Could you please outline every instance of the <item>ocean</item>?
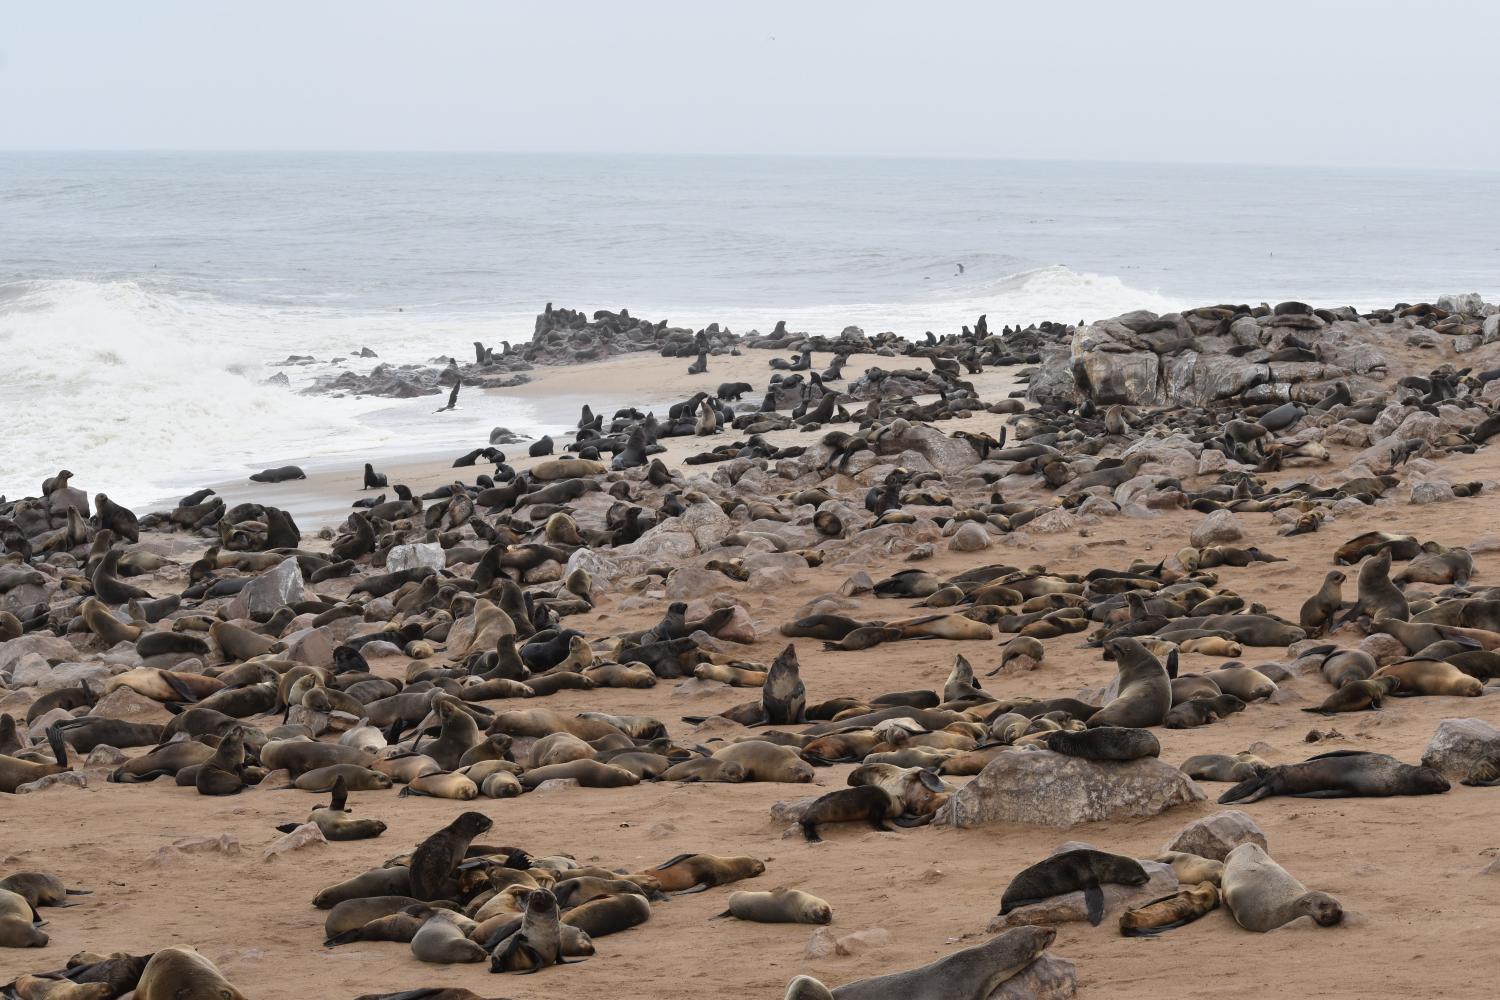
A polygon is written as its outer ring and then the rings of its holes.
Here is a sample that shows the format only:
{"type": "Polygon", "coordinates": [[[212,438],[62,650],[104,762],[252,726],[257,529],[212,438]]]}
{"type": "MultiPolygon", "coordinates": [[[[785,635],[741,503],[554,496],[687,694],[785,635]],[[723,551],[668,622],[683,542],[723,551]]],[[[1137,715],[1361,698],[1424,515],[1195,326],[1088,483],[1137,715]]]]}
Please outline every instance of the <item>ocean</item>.
{"type": "Polygon", "coordinates": [[[526,341],[545,302],[591,312],[604,307],[694,328],[716,321],[740,333],[786,320],[792,329],[834,334],[849,324],[911,336],[949,332],[987,312],[990,325],[1098,319],[1139,307],[1160,311],[1213,302],[1305,301],[1370,307],[1470,290],[1500,298],[1500,173],[948,160],[379,154],[35,154],[0,154],[0,496],[37,493],[42,478],[68,466],[82,485],[134,505],[287,461],[313,467],[367,454],[461,451],[484,444],[496,424],[524,433],[562,430],[553,414],[521,401],[466,394],[454,419],[429,420],[433,398],[398,401],[297,395],[313,374],[372,366],[348,357],[365,346],[395,364],[470,355],[472,342],[526,341]],[[292,353],[317,357],[314,367],[272,367],[292,353]],[[263,383],[284,370],[293,390],[263,383]]]}

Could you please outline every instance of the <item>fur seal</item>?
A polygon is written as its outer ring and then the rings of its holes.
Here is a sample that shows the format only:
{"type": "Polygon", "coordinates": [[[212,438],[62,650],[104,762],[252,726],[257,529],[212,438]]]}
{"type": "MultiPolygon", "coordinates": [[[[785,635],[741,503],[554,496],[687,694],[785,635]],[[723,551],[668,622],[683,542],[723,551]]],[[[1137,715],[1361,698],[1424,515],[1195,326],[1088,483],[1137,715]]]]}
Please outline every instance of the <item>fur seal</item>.
{"type": "Polygon", "coordinates": [[[1396,693],[1435,696],[1454,696],[1477,697],[1484,694],[1484,683],[1477,678],[1465,673],[1453,664],[1438,660],[1408,659],[1389,664],[1377,670],[1371,679],[1394,678],[1400,683],[1396,693]]]}
{"type": "Polygon", "coordinates": [[[1225,860],[1221,881],[1223,900],[1237,923],[1249,930],[1265,933],[1302,916],[1310,916],[1320,927],[1334,926],[1342,920],[1343,912],[1339,902],[1327,893],[1310,891],[1282,868],[1258,844],[1244,843],[1231,850],[1225,860]]]}
{"type": "Polygon", "coordinates": [[[552,893],[543,887],[529,891],[524,898],[524,911],[519,929],[493,946],[490,967],[491,973],[506,972],[529,974],[549,966],[564,963],[562,933],[556,900],[552,893]]]}
{"type": "Polygon", "coordinates": [[[0,793],[14,793],[19,786],[36,781],[44,777],[70,770],[68,762],[68,752],[59,727],[54,725],[47,729],[46,736],[54,758],[54,763],[37,762],[0,754],[0,793]]]}
{"type": "Polygon", "coordinates": [[[805,838],[808,842],[817,843],[822,841],[817,829],[821,823],[866,821],[875,831],[890,832],[885,821],[899,815],[902,809],[885,790],[877,786],[859,786],[839,789],[825,794],[809,804],[799,821],[805,838]]]}
{"type": "Polygon", "coordinates": [[[11,948],[46,947],[50,938],[34,922],[34,907],[21,894],[5,889],[0,889],[0,947],[11,948]]]}
{"type": "Polygon", "coordinates": [[[413,896],[424,901],[440,898],[442,887],[465,856],[472,840],[492,827],[492,819],[479,812],[469,811],[463,813],[445,827],[425,839],[412,853],[410,865],[410,878],[413,896]]]}
{"type": "Polygon", "coordinates": [[[956,952],[916,969],[857,981],[831,990],[812,977],[798,976],[789,984],[784,1000],[960,1000],[987,1000],[1000,986],[1038,958],[1054,940],[1056,933],[1052,928],[1026,926],[1012,929],[984,943],[956,952]]]}
{"type": "Polygon", "coordinates": [[[1371,797],[1436,794],[1449,791],[1449,781],[1433,768],[1409,765],[1387,755],[1362,751],[1335,751],[1313,757],[1300,763],[1272,767],[1235,785],[1219,798],[1218,803],[1254,802],[1270,796],[1281,795],[1316,798],[1371,797]]]}
{"type": "Polygon", "coordinates": [[[1405,597],[1389,578],[1392,557],[1390,549],[1386,549],[1362,563],[1357,579],[1358,595],[1354,606],[1339,620],[1343,623],[1363,616],[1373,620],[1381,618],[1393,618],[1404,622],[1410,619],[1409,605],[1405,597]]]}
{"type": "Polygon", "coordinates": [[[1104,910],[1104,897],[1100,885],[1108,883],[1134,886],[1146,884],[1149,877],[1139,862],[1134,859],[1089,849],[1076,849],[1055,854],[1025,869],[1016,875],[1003,894],[1000,914],[1004,915],[1019,907],[1075,891],[1083,890],[1090,924],[1097,926],[1101,922],[1104,910]]]}
{"type": "Polygon", "coordinates": [[[214,964],[196,952],[182,948],[172,947],[157,951],[146,965],[135,991],[136,1000],[245,1000],[244,994],[226,980],[214,964]]]}
{"type": "Polygon", "coordinates": [[[568,911],[561,919],[562,924],[580,929],[592,939],[620,932],[648,921],[651,915],[651,905],[643,895],[635,892],[626,892],[608,895],[590,900],[568,911]]]}
{"type": "Polygon", "coordinates": [[[245,783],[244,778],[247,732],[243,726],[236,726],[223,736],[215,752],[198,770],[194,783],[197,790],[201,795],[218,796],[235,794],[243,790],[245,783]]]}
{"type": "Polygon", "coordinates": [[[741,920],[766,923],[797,923],[825,925],[832,921],[832,910],[827,902],[815,896],[791,888],[779,887],[768,892],[736,891],[728,896],[728,908],[717,916],[730,916],[741,920]]]}
{"type": "Polygon", "coordinates": [[[1173,870],[1181,885],[1191,886],[1204,882],[1219,885],[1223,869],[1223,862],[1184,852],[1165,851],[1156,857],[1157,862],[1169,865],[1173,870]]]}
{"type": "Polygon", "coordinates": [[[266,469],[248,477],[251,481],[259,483],[278,483],[295,480],[302,480],[307,478],[305,472],[295,465],[289,465],[275,468],[266,469]]]}
{"type": "Polygon", "coordinates": [[[1104,647],[1115,655],[1120,683],[1117,697],[1089,717],[1087,723],[1089,727],[1110,726],[1136,729],[1162,725],[1172,707],[1172,690],[1168,670],[1134,638],[1107,639],[1104,647]]]}
{"type": "Polygon", "coordinates": [[[1387,676],[1354,680],[1336,689],[1319,706],[1301,709],[1305,712],[1329,715],[1338,713],[1379,709],[1384,698],[1394,693],[1402,685],[1399,677],[1387,676]]]}
{"type": "Polygon", "coordinates": [[[435,912],[424,922],[411,940],[411,951],[418,960],[429,963],[442,964],[473,963],[482,962],[489,958],[489,953],[479,944],[468,938],[456,915],[448,911],[439,910],[435,912]]]}
{"type": "Polygon", "coordinates": [[[664,892],[699,892],[711,887],[762,875],[766,866],[760,860],[748,857],[723,857],[706,854],[682,854],[674,857],[646,873],[656,878],[664,892]]]}
{"type": "Polygon", "coordinates": [[[789,725],[805,721],[806,689],[801,679],[795,646],[789,643],[773,662],[762,688],[762,702],[766,723],[772,725],[789,725]]]}
{"type": "Polygon", "coordinates": [[[1220,901],[1219,889],[1211,882],[1204,881],[1173,894],[1128,909],[1121,915],[1119,923],[1121,934],[1125,936],[1147,936],[1185,925],[1216,909],[1220,901]]]}
{"type": "Polygon", "coordinates": [[[1157,737],[1145,729],[1111,726],[1100,726],[1081,731],[1059,730],[1043,734],[1039,742],[1054,752],[1083,759],[1121,761],[1160,756],[1161,747],[1157,737]]]}

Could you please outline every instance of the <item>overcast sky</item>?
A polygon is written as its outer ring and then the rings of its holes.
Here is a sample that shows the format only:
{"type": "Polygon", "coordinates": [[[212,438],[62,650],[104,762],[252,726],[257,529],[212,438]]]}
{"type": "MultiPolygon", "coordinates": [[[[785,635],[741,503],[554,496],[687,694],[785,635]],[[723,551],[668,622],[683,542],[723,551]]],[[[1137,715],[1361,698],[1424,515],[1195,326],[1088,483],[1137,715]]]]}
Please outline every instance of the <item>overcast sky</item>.
{"type": "Polygon", "coordinates": [[[1493,167],[1500,159],[1500,90],[1493,59],[1500,5],[1489,0],[1400,2],[1161,0],[926,2],[758,1],[740,4],[630,0],[590,3],[447,0],[264,0],[234,4],[188,0],[0,0],[0,149],[384,150],[850,154],[1457,167],[1493,167]]]}

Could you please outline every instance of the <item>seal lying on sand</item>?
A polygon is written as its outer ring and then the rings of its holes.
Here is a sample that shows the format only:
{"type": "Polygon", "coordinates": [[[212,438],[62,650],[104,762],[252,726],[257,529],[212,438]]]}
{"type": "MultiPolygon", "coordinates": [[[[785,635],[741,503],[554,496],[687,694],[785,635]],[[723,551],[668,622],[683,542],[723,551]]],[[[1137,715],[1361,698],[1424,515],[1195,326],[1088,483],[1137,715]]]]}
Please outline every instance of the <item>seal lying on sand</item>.
{"type": "Polygon", "coordinates": [[[960,951],[917,969],[862,980],[830,990],[819,981],[806,976],[799,976],[789,984],[784,1000],[976,1000],[986,1000],[1000,985],[1020,972],[1040,956],[1056,937],[1052,928],[1027,926],[1008,931],[982,944],[960,951]]]}
{"type": "Polygon", "coordinates": [[[1217,801],[1221,804],[1258,801],[1263,798],[1278,795],[1319,798],[1364,797],[1435,794],[1448,791],[1451,785],[1439,772],[1431,768],[1405,764],[1387,755],[1362,751],[1342,750],[1319,755],[1297,764],[1276,766],[1242,781],[1223,794],[1217,801]]]}

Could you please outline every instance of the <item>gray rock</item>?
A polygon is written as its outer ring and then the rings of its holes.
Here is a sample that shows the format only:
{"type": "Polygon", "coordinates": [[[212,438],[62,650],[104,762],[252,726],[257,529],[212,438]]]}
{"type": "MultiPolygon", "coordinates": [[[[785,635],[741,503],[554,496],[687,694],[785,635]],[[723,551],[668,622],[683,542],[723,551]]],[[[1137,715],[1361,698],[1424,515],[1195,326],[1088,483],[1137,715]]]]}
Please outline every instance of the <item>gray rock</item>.
{"type": "Polygon", "coordinates": [[[1485,303],[1480,293],[1474,292],[1439,295],[1435,305],[1439,308],[1451,313],[1457,313],[1472,316],[1484,315],[1485,303]]]}
{"type": "Polygon", "coordinates": [[[1248,814],[1239,810],[1223,810],[1205,818],[1190,823],[1163,847],[1163,851],[1173,851],[1191,854],[1222,862],[1232,848],[1245,843],[1254,843],[1268,851],[1268,844],[1264,834],[1248,814]]]}
{"type": "Polygon", "coordinates": [[[721,545],[722,539],[736,530],[734,523],[715,502],[700,502],[688,507],[679,518],[674,519],[679,530],[686,531],[701,551],[721,545]]]}
{"type": "Polygon", "coordinates": [[[1206,799],[1204,792],[1178,769],[1155,757],[1125,762],[1094,762],[1044,751],[1013,750],[999,755],[937,811],[934,824],[971,827],[1000,822],[1021,823],[1064,828],[1086,822],[1156,815],[1172,807],[1206,799]]]}
{"type": "Polygon", "coordinates": [[[1074,963],[1049,953],[1045,953],[1018,973],[1005,981],[990,994],[988,1000],[1067,1000],[1077,994],[1077,977],[1074,963]]]}
{"type": "Polygon", "coordinates": [[[1411,655],[1406,646],[1393,636],[1386,633],[1374,633],[1361,640],[1359,648],[1373,657],[1380,667],[1411,655]]]}
{"type": "Polygon", "coordinates": [[[873,592],[874,582],[866,571],[860,570],[848,577],[840,587],[840,593],[847,597],[873,592]]]}
{"type": "Polygon", "coordinates": [[[707,570],[691,566],[680,566],[671,572],[666,585],[666,596],[671,600],[688,600],[726,589],[731,582],[729,578],[714,570],[707,570]]]}
{"type": "Polygon", "coordinates": [[[302,601],[304,597],[303,582],[298,562],[294,557],[288,557],[275,568],[253,580],[228,605],[227,616],[232,619],[248,617],[263,621],[276,613],[280,608],[302,601]]]}
{"type": "Polygon", "coordinates": [[[984,527],[979,523],[972,521],[967,521],[959,527],[950,540],[948,546],[951,551],[970,552],[979,551],[990,548],[993,543],[984,527]]]}
{"type": "Polygon", "coordinates": [[[435,573],[445,568],[446,560],[441,544],[435,543],[413,543],[394,546],[388,552],[386,558],[386,572],[395,572],[423,567],[431,568],[435,573]]]}
{"type": "Polygon", "coordinates": [[[1243,528],[1233,513],[1227,510],[1216,510],[1201,519],[1192,529],[1190,539],[1192,545],[1199,548],[1215,545],[1231,543],[1240,540],[1244,537],[1243,528]]]}
{"type": "MultiPolygon", "coordinates": [[[[1089,920],[1084,892],[1080,890],[1050,898],[1037,903],[1019,907],[1006,914],[993,917],[986,928],[987,933],[997,933],[1017,926],[1032,925],[1050,926],[1070,922],[1081,922],[1089,920]]],[[[1149,877],[1148,882],[1140,886],[1106,884],[1101,887],[1104,896],[1106,921],[1127,907],[1175,893],[1179,887],[1178,879],[1170,866],[1153,861],[1143,861],[1142,865],[1149,877]]]]}
{"type": "Polygon", "coordinates": [[[1079,525],[1078,519],[1070,512],[1061,508],[1055,508],[1039,515],[1024,526],[1024,530],[1039,534],[1061,534],[1076,530],[1079,525]]]}
{"type": "Polygon", "coordinates": [[[159,703],[127,687],[120,686],[101,697],[88,713],[93,716],[135,722],[162,723],[171,718],[170,713],[159,703]]]}
{"type": "Polygon", "coordinates": [[[287,645],[286,658],[295,662],[323,667],[332,666],[334,659],[334,649],[337,643],[332,640],[324,627],[304,630],[283,637],[287,645]]]}
{"type": "Polygon", "coordinates": [[[1485,721],[1475,718],[1448,718],[1441,721],[1423,753],[1422,765],[1436,769],[1451,780],[1458,781],[1474,778],[1491,779],[1495,776],[1488,771],[1500,757],[1500,730],[1485,721]]]}
{"type": "Polygon", "coordinates": [[[1436,480],[1417,484],[1411,487],[1410,494],[1410,503],[1414,505],[1422,505],[1452,501],[1456,498],[1452,486],[1445,482],[1436,480]]]}
{"type": "Polygon", "coordinates": [[[77,658],[77,650],[65,640],[48,634],[33,633],[15,638],[0,644],[0,679],[9,684],[14,665],[26,654],[35,654],[51,665],[77,658]]]}

